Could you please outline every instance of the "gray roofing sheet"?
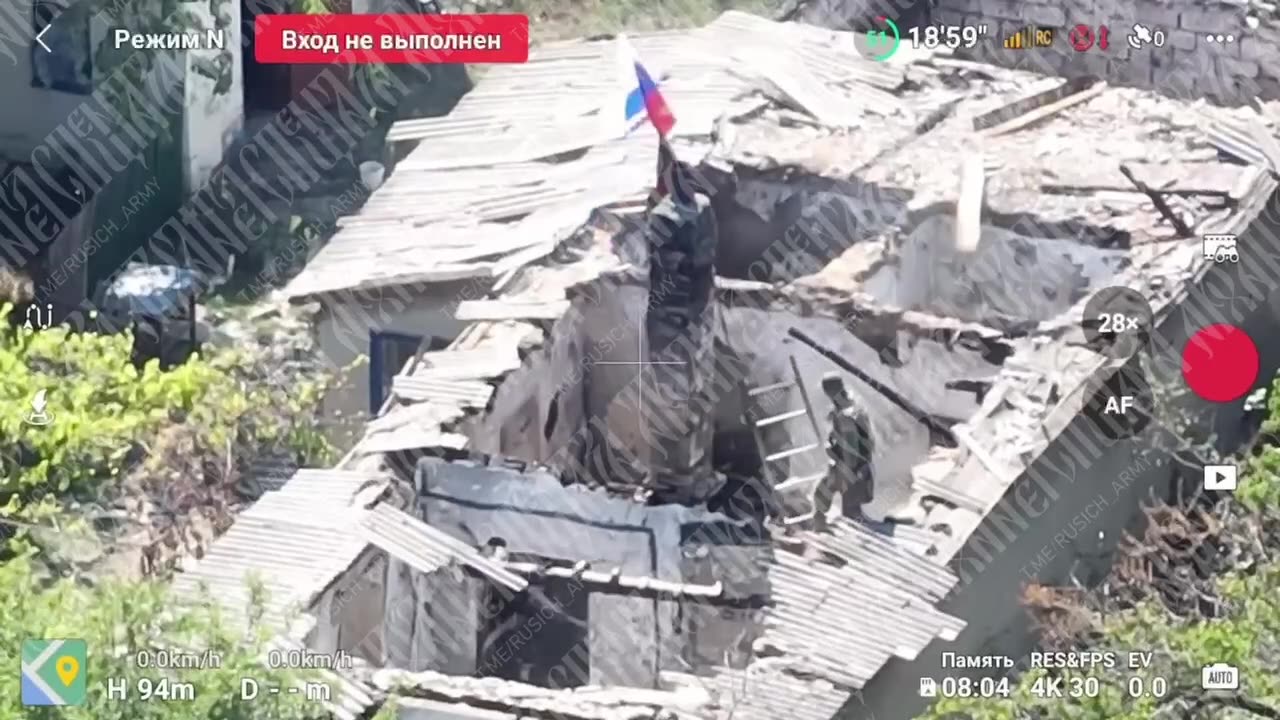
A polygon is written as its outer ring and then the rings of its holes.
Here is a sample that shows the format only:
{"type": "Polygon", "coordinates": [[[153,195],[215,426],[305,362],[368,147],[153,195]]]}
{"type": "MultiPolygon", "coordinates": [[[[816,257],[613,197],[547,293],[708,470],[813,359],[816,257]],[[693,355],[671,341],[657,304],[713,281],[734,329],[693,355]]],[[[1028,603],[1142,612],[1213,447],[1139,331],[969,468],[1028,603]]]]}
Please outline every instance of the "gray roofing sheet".
{"type": "Polygon", "coordinates": [[[213,600],[237,617],[247,609],[250,578],[256,578],[267,591],[266,603],[269,619],[281,624],[291,610],[305,611],[316,596],[350,566],[367,545],[352,530],[360,512],[351,502],[359,488],[379,480],[381,475],[333,470],[301,470],[278,490],[270,491],[237,518],[236,522],[210,546],[204,557],[186,564],[173,581],[173,591],[180,597],[194,601],[213,600]]]}
{"type": "Polygon", "coordinates": [[[515,591],[522,591],[529,585],[525,579],[480,554],[473,548],[408,514],[384,503],[376,506],[361,520],[360,527],[366,540],[424,573],[430,573],[449,563],[461,563],[473,568],[498,583],[515,591]]]}

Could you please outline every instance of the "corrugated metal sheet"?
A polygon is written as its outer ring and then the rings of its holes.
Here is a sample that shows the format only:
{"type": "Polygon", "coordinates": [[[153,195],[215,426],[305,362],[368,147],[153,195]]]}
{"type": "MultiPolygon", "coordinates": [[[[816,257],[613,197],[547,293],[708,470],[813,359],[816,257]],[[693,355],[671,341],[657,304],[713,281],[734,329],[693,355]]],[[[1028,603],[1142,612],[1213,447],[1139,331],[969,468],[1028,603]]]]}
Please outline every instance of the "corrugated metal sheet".
{"type": "Polygon", "coordinates": [[[863,686],[892,656],[910,660],[936,638],[953,639],[965,623],[935,610],[927,599],[907,588],[881,581],[859,566],[838,567],[785,552],[778,552],[769,573],[773,605],[766,612],[766,629],[759,642],[800,659],[816,674],[857,689],[863,686]]]}
{"type": "Polygon", "coordinates": [[[266,492],[280,490],[299,469],[296,463],[289,460],[276,459],[255,462],[250,469],[247,477],[241,484],[246,495],[255,498],[266,492]]]}
{"type": "Polygon", "coordinates": [[[494,387],[486,382],[461,380],[453,381],[432,379],[429,374],[433,371],[429,368],[423,376],[411,376],[399,375],[393,378],[392,390],[396,396],[413,402],[430,401],[453,404],[465,408],[485,408],[494,391],[494,387]]]}
{"type": "Polygon", "coordinates": [[[1213,144],[1222,150],[1252,165],[1263,167],[1274,173],[1280,173],[1280,169],[1277,165],[1280,159],[1270,157],[1269,148],[1262,146],[1267,138],[1261,137],[1254,130],[1220,118],[1206,118],[1203,122],[1204,130],[1213,144]]]}
{"type": "Polygon", "coordinates": [[[522,262],[530,262],[551,251],[558,242],[579,228],[609,192],[608,199],[614,199],[611,181],[601,176],[597,188],[585,184],[556,191],[554,196],[516,201],[504,198],[513,191],[509,187],[490,194],[480,193],[450,204],[436,205],[431,200],[436,188],[455,188],[449,181],[413,190],[408,187],[419,183],[413,172],[403,176],[396,172],[379,191],[406,186],[396,202],[369,202],[358,215],[342,220],[339,231],[284,291],[293,298],[343,291],[353,291],[386,286],[492,277],[505,268],[503,260],[523,253],[522,262]],[[525,218],[512,222],[476,222],[482,218],[497,219],[526,214],[525,218]],[[540,253],[526,252],[537,247],[540,253]]]}
{"type": "Polygon", "coordinates": [[[361,509],[351,504],[358,490],[383,478],[378,474],[310,469],[297,472],[280,490],[268,492],[241,515],[231,527],[215,541],[203,557],[187,564],[176,576],[171,587],[178,597],[197,602],[214,601],[234,617],[243,617],[249,603],[249,578],[256,578],[266,589],[266,618],[283,631],[292,611],[306,611],[313,599],[352,564],[367,545],[353,531],[361,509]]]}
{"type": "Polygon", "coordinates": [[[305,612],[317,595],[352,564],[366,545],[355,537],[350,527],[324,528],[288,522],[276,517],[246,517],[242,515],[226,533],[217,540],[203,558],[176,576],[172,587],[178,597],[195,602],[213,601],[233,617],[242,619],[249,608],[251,578],[261,583],[265,591],[264,614],[269,624],[283,631],[292,612],[305,612]]]}
{"type": "Polygon", "coordinates": [[[723,668],[713,677],[703,680],[708,691],[718,698],[719,711],[715,716],[735,720],[831,720],[848,700],[850,691],[821,678],[801,677],[806,671],[779,660],[757,661],[743,671],[723,668]]]}
{"type": "Polygon", "coordinates": [[[845,520],[841,520],[833,524],[830,533],[807,532],[802,535],[804,541],[833,555],[874,577],[901,588],[907,592],[938,601],[958,583],[958,577],[946,567],[904,548],[897,537],[890,539],[860,524],[845,520]]]}
{"type": "MultiPolygon", "coordinates": [[[[294,297],[403,284],[495,277],[511,268],[502,259],[523,253],[516,265],[538,259],[586,221],[592,209],[644,193],[652,184],[655,132],[646,124],[626,139],[617,140],[621,126],[600,113],[613,111],[616,76],[616,43],[604,41],[573,43],[535,50],[528,63],[497,66],[444,117],[407,120],[392,127],[390,140],[422,140],[356,214],[341,221],[339,231],[285,290],[294,297]]],[[[662,78],[663,92],[678,118],[675,144],[708,137],[721,115],[738,116],[753,112],[771,101],[761,91],[776,88],[829,124],[849,127],[863,111],[894,112],[897,100],[872,86],[893,87],[901,83],[901,73],[857,57],[848,34],[776,23],[731,11],[705,29],[641,35],[630,39],[662,78]],[[742,57],[723,51],[737,47],[742,57]],[[856,93],[843,86],[858,82],[856,93]]]]}
{"type": "Polygon", "coordinates": [[[495,582],[515,591],[522,591],[528,587],[527,581],[493,561],[480,555],[476,550],[404,512],[384,503],[377,506],[362,519],[361,528],[365,539],[391,555],[407,563],[421,572],[430,573],[450,563],[461,563],[473,568],[495,582]]]}
{"type": "MultiPolygon", "coordinates": [[[[390,140],[463,138],[462,147],[437,148],[437,168],[451,161],[475,165],[475,158],[503,154],[517,160],[532,152],[543,152],[539,157],[566,151],[575,143],[584,148],[617,133],[619,123],[603,122],[599,112],[613,105],[618,84],[617,43],[607,40],[533,49],[528,63],[493,68],[476,90],[461,99],[447,118],[416,119],[397,123],[389,135],[390,140]],[[477,155],[466,145],[483,137],[484,153],[477,155]]],[[[754,83],[734,73],[731,60],[706,42],[694,31],[676,31],[659,35],[632,36],[630,40],[661,80],[665,96],[679,117],[677,135],[704,134],[710,129],[705,123],[694,123],[686,107],[696,100],[713,98],[722,105],[754,90],[754,83]]]]}

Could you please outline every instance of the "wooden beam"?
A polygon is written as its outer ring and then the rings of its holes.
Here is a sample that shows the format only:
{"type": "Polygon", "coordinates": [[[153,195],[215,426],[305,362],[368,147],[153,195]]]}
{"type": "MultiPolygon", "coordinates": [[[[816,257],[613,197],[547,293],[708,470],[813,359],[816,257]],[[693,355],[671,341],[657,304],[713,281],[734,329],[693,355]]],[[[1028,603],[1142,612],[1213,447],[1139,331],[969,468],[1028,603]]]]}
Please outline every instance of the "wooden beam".
{"type": "Polygon", "coordinates": [[[977,251],[981,238],[981,217],[984,197],[985,179],[984,156],[979,150],[974,152],[968,152],[963,155],[959,176],[960,186],[956,209],[955,234],[955,247],[958,252],[969,254],[977,251]]]}
{"type": "Polygon", "coordinates": [[[528,301],[494,299],[496,300],[472,300],[460,302],[454,314],[458,320],[475,321],[528,320],[557,320],[568,311],[570,304],[568,300],[528,301]]]}
{"type": "Polygon", "coordinates": [[[550,566],[534,563],[504,561],[501,567],[529,580],[532,585],[546,578],[554,578],[580,583],[595,592],[637,594],[642,596],[669,599],[686,599],[718,606],[744,608],[759,608],[766,604],[768,598],[758,595],[726,596],[724,582],[718,581],[711,585],[694,584],[665,580],[647,576],[635,576],[623,575],[618,567],[608,571],[594,570],[584,561],[580,561],[572,567],[550,566]]]}
{"type": "Polygon", "coordinates": [[[1121,163],[1120,172],[1142,192],[1148,196],[1156,208],[1173,226],[1180,237],[1189,237],[1193,235],[1191,228],[1179,217],[1167,203],[1159,192],[1153,190],[1138,178],[1127,165],[1121,163]]]}
{"type": "Polygon", "coordinates": [[[994,137],[1010,133],[1044,120],[1068,108],[1091,99],[1102,93],[1107,87],[1106,82],[1097,82],[1090,87],[1063,95],[1058,94],[1075,90],[1078,86],[1075,81],[1065,83],[1060,88],[1023,99],[1001,109],[974,119],[975,129],[981,130],[983,136],[994,137]],[[1001,116],[1010,118],[998,124],[985,125],[993,119],[1001,116]],[[1061,99],[1051,99],[1057,94],[1061,99]]]}

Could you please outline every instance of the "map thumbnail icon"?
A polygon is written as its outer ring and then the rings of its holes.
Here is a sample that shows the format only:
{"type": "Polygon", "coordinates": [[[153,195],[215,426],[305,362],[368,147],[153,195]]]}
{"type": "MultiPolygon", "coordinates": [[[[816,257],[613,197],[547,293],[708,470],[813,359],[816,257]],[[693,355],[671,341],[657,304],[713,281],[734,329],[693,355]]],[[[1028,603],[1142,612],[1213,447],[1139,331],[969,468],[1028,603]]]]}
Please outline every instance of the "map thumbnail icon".
{"type": "Polygon", "coordinates": [[[21,699],[25,706],[76,706],[84,704],[87,693],[86,669],[87,659],[87,643],[81,639],[27,639],[22,643],[21,662],[21,699]]]}

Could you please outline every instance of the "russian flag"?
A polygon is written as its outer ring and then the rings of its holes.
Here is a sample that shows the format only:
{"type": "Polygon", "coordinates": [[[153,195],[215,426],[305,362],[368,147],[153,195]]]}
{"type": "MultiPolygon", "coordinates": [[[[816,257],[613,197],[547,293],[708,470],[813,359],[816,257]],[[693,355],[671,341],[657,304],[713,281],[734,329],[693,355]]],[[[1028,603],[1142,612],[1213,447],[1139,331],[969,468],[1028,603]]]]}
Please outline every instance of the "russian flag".
{"type": "Polygon", "coordinates": [[[661,137],[666,138],[674,128],[675,118],[652,76],[641,63],[637,54],[625,36],[618,35],[619,68],[625,88],[629,88],[625,100],[625,133],[631,132],[646,115],[661,137]]]}

